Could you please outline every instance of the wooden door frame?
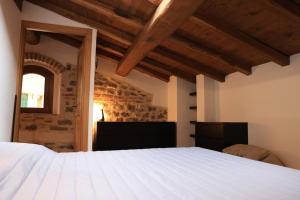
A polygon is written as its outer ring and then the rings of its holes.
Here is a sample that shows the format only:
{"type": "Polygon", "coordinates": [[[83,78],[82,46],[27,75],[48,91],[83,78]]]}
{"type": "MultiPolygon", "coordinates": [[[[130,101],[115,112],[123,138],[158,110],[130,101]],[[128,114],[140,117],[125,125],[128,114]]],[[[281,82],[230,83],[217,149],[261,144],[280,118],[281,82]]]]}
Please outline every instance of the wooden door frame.
{"type": "Polygon", "coordinates": [[[80,100],[77,104],[76,120],[75,137],[75,145],[74,147],[75,151],[87,151],[88,149],[89,118],[90,90],[91,57],[92,57],[92,37],[93,33],[92,29],[84,28],[72,27],[61,25],[48,24],[36,22],[26,21],[22,21],[21,26],[20,44],[19,51],[19,57],[17,73],[16,86],[17,101],[16,102],[16,110],[14,128],[14,132],[13,141],[18,143],[19,137],[20,110],[21,96],[21,87],[23,74],[24,58],[25,49],[26,41],[26,30],[32,30],[36,31],[57,33],[64,34],[70,34],[83,37],[83,51],[84,57],[82,67],[78,71],[81,81],[77,82],[78,88],[77,95],[79,100],[80,100]]]}

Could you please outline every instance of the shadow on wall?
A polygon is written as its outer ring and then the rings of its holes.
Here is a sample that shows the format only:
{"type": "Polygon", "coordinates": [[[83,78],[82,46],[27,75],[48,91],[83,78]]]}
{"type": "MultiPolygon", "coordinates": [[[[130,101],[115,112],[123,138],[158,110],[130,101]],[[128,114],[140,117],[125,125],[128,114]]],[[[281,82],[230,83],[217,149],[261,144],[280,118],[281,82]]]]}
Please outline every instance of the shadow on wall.
{"type": "Polygon", "coordinates": [[[117,80],[111,77],[96,72],[95,81],[94,102],[103,106],[106,121],[167,121],[167,108],[152,105],[153,95],[125,82],[117,80]]]}

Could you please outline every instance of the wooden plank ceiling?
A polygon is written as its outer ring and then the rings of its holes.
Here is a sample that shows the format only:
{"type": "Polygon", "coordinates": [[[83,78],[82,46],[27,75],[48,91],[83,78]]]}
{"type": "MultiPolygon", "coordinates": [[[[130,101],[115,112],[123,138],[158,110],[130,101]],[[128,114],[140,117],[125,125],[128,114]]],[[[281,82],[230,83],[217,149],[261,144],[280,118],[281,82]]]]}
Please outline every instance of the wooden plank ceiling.
{"type": "Polygon", "coordinates": [[[225,76],[237,71],[247,75],[251,75],[251,67],[271,61],[281,66],[289,65],[289,56],[300,52],[300,0],[184,0],[125,0],[27,0],[30,2],[55,12],[66,17],[91,26],[97,28],[98,32],[97,47],[97,55],[115,60],[120,63],[117,72],[122,75],[127,75],[133,67],[138,70],[168,82],[170,75],[175,75],[189,81],[194,82],[196,74],[203,74],[221,82],[225,81],[225,76]]]}

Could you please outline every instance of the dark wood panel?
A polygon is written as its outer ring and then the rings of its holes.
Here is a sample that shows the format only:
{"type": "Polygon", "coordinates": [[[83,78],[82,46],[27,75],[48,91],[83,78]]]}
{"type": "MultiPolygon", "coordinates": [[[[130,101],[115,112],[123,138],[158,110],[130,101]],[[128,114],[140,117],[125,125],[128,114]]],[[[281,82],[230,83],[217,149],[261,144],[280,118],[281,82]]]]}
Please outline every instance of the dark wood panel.
{"type": "Polygon", "coordinates": [[[195,137],[195,142],[196,146],[213,150],[220,151],[225,148],[232,145],[237,144],[248,144],[248,124],[246,123],[224,122],[197,122],[195,128],[196,132],[195,137]]]}
{"type": "Polygon", "coordinates": [[[172,122],[97,122],[97,133],[96,142],[94,146],[94,150],[117,150],[136,149],[155,148],[159,148],[176,147],[176,123],[172,122]]]}

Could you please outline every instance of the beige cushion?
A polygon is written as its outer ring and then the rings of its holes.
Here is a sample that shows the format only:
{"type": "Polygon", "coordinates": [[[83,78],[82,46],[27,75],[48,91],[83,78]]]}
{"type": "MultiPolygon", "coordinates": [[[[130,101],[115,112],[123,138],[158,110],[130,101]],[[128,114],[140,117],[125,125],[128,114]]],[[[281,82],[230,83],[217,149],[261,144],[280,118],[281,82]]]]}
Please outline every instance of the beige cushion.
{"type": "Polygon", "coordinates": [[[241,144],[238,144],[231,146],[224,149],[223,150],[224,153],[228,153],[229,154],[234,155],[251,159],[256,160],[261,160],[265,158],[269,155],[269,151],[266,150],[262,148],[250,145],[241,144]]]}
{"type": "Polygon", "coordinates": [[[279,159],[279,158],[272,153],[270,153],[267,157],[262,160],[264,162],[277,165],[284,166],[285,166],[279,159]]]}
{"type": "Polygon", "coordinates": [[[277,156],[267,150],[256,146],[241,144],[237,144],[232,146],[231,146],[224,149],[223,150],[224,153],[228,153],[229,154],[247,158],[264,162],[277,165],[284,166],[285,166],[280,160],[277,156]]]}

